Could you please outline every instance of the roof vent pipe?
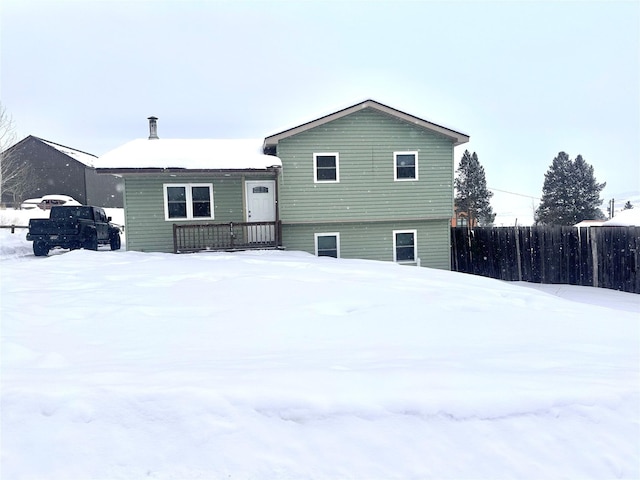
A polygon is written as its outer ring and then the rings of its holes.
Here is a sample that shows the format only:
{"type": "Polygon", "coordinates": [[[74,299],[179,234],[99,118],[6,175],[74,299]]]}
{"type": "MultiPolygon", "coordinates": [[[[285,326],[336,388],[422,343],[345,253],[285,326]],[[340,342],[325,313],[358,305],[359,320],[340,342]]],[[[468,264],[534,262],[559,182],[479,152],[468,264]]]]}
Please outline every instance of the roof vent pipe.
{"type": "Polygon", "coordinates": [[[149,117],[148,116],[149,124],[149,129],[150,131],[149,140],[155,139],[159,139],[158,135],[157,134],[157,122],[158,118],[153,116],[149,117]]]}

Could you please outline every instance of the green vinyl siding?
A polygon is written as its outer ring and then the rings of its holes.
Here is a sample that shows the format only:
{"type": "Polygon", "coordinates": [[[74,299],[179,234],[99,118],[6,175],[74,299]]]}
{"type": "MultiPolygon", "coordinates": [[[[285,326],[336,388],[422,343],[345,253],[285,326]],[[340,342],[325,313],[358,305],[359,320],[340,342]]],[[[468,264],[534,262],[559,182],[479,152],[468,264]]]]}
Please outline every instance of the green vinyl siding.
{"type": "Polygon", "coordinates": [[[451,139],[371,109],[365,109],[279,141],[276,153],[283,163],[279,187],[280,218],[285,223],[313,223],[327,221],[369,221],[413,219],[450,219],[453,214],[453,145],[451,139]],[[339,152],[339,183],[314,183],[313,152],[339,152]],[[418,152],[418,180],[394,181],[394,152],[418,152]]]}
{"type": "Polygon", "coordinates": [[[417,230],[417,254],[421,266],[450,270],[450,225],[448,220],[401,221],[389,222],[305,224],[283,224],[283,236],[285,247],[289,250],[300,250],[315,254],[315,233],[340,233],[340,257],[386,261],[393,261],[393,230],[417,230]]]}
{"type": "MultiPolygon", "coordinates": [[[[169,221],[165,220],[163,185],[174,183],[179,184],[192,183],[203,184],[212,183],[213,187],[214,220],[206,219],[205,223],[245,222],[243,178],[239,176],[223,178],[204,174],[154,175],[134,175],[125,177],[125,203],[126,207],[125,230],[127,249],[138,251],[173,252],[173,224],[203,223],[203,220],[175,221],[169,221]]],[[[260,178],[252,176],[251,180],[260,178]]]]}

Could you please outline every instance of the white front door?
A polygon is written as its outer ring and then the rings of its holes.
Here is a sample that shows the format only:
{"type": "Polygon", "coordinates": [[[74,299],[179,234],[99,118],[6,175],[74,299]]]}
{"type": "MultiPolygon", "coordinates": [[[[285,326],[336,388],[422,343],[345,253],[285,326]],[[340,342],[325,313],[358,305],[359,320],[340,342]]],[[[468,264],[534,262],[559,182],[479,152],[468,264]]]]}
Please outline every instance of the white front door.
{"type": "MultiPolygon", "coordinates": [[[[276,218],[275,189],[275,180],[266,180],[262,181],[245,181],[246,205],[246,221],[250,223],[259,222],[275,222],[276,218]]],[[[248,240],[251,242],[272,242],[275,238],[275,224],[273,225],[257,225],[248,227],[248,240]]]]}

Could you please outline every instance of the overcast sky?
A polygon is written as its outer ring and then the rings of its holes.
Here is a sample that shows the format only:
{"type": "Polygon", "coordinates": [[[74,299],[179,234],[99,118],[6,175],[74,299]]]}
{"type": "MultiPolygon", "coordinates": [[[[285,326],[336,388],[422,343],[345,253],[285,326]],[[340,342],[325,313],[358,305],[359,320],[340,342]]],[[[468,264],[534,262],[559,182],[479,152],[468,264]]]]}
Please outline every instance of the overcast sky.
{"type": "Polygon", "coordinates": [[[602,197],[622,202],[640,195],[640,2],[402,1],[184,1],[2,0],[0,100],[13,118],[19,139],[30,134],[101,156],[129,140],[148,136],[147,116],[159,116],[158,131],[160,138],[260,138],[370,98],[403,111],[468,134],[471,142],[456,149],[456,167],[465,149],[476,152],[485,169],[488,185],[497,191],[492,203],[501,222],[515,216],[526,222],[541,195],[545,172],[559,151],[566,151],[572,159],[580,153],[594,168],[597,181],[608,183],[602,197]]]}

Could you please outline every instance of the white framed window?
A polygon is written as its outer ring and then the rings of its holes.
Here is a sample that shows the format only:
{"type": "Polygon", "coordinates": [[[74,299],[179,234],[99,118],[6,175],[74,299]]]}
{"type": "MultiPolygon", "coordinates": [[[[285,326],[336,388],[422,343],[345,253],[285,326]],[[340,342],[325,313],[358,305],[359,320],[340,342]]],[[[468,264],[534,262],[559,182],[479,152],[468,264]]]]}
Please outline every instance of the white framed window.
{"type": "Polygon", "coordinates": [[[406,151],[404,152],[393,152],[394,160],[394,181],[409,181],[418,180],[418,151],[406,151]]]}
{"type": "Polygon", "coordinates": [[[339,183],[339,153],[335,152],[330,153],[313,153],[314,183],[339,183]]]}
{"type": "Polygon", "coordinates": [[[213,184],[186,183],[188,184],[163,184],[164,196],[165,221],[204,219],[214,219],[213,184]]]}
{"type": "Polygon", "coordinates": [[[403,263],[413,263],[417,261],[417,230],[393,230],[393,248],[394,262],[403,263]]]}
{"type": "Polygon", "coordinates": [[[468,220],[467,216],[463,215],[459,215],[456,220],[456,227],[468,227],[468,220]]]}
{"type": "Polygon", "coordinates": [[[336,258],[340,258],[340,235],[337,231],[332,233],[314,233],[315,243],[315,248],[316,256],[327,256],[336,258]]]}

